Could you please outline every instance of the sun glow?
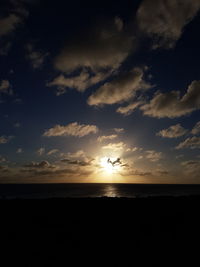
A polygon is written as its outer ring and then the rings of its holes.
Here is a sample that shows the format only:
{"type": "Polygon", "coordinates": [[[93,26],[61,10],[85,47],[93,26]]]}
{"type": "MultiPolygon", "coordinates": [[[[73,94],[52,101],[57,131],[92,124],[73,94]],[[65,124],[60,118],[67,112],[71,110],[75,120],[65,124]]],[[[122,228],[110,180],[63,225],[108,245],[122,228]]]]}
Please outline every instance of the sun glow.
{"type": "Polygon", "coordinates": [[[100,164],[103,172],[107,174],[111,174],[109,175],[116,173],[120,171],[121,167],[121,163],[119,157],[118,159],[114,158],[112,158],[104,157],[100,159],[100,164]]]}

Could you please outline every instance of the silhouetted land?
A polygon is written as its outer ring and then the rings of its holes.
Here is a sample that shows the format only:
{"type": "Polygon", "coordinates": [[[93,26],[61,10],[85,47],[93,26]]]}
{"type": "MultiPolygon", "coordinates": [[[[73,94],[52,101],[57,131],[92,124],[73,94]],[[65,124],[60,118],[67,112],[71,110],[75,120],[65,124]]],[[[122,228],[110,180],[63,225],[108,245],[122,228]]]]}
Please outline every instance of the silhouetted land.
{"type": "Polygon", "coordinates": [[[1,243],[4,247],[1,251],[1,256],[6,255],[6,260],[7,264],[2,266],[79,266],[112,266],[181,266],[189,260],[188,266],[193,266],[192,261],[199,246],[195,242],[199,242],[200,234],[200,221],[199,217],[200,209],[200,196],[194,196],[192,197],[161,197],[141,199],[111,198],[100,198],[92,199],[88,198],[78,199],[21,200],[1,200],[0,204],[1,218],[0,222],[1,228],[1,243]],[[188,250],[192,248],[194,255],[188,258],[188,250]],[[172,259],[174,255],[176,259],[172,259]],[[140,264],[136,263],[139,260],[140,264]]]}

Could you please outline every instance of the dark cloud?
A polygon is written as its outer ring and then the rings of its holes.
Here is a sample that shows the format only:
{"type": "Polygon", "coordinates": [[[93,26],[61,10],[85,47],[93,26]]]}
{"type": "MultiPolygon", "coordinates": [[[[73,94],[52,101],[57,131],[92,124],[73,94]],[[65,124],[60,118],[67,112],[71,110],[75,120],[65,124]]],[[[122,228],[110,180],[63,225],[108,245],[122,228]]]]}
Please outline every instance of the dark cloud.
{"type": "Polygon", "coordinates": [[[184,28],[196,15],[200,8],[200,0],[154,0],[152,1],[148,0],[144,0],[140,6],[137,13],[137,20],[140,30],[147,35],[152,38],[153,38],[154,42],[153,48],[163,47],[168,48],[172,48],[175,44],[177,40],[179,40],[183,32],[184,28]]]}
{"type": "Polygon", "coordinates": [[[52,168],[52,165],[47,161],[42,161],[38,163],[32,162],[23,166],[26,168],[52,168]]]}
{"type": "Polygon", "coordinates": [[[92,162],[94,159],[88,160],[89,161],[82,160],[78,160],[66,159],[62,159],[61,162],[71,165],[75,165],[84,167],[85,166],[91,166],[92,162]]]}
{"type": "Polygon", "coordinates": [[[22,23],[22,19],[14,14],[11,14],[6,17],[2,18],[0,18],[0,37],[3,36],[7,35],[11,33],[16,29],[18,25],[22,23]]]}
{"type": "Polygon", "coordinates": [[[90,69],[95,72],[100,71],[103,69],[114,69],[118,68],[128,55],[132,49],[133,45],[133,41],[131,37],[124,31],[123,26],[123,21],[117,17],[112,20],[108,21],[102,21],[93,24],[94,26],[86,31],[83,31],[67,42],[65,46],[55,60],[55,68],[63,72],[70,73],[79,68],[86,67],[90,69]]]}
{"type": "Polygon", "coordinates": [[[123,176],[127,176],[127,177],[131,176],[135,177],[133,176],[138,176],[145,177],[152,176],[152,172],[145,171],[134,169],[133,169],[129,168],[131,169],[124,171],[126,172],[123,172],[119,173],[123,176]]]}
{"type": "Polygon", "coordinates": [[[43,64],[45,60],[48,55],[48,53],[46,53],[39,51],[35,49],[33,44],[29,43],[30,44],[27,44],[25,48],[26,48],[26,57],[30,62],[33,68],[35,69],[40,68],[43,64]]]}

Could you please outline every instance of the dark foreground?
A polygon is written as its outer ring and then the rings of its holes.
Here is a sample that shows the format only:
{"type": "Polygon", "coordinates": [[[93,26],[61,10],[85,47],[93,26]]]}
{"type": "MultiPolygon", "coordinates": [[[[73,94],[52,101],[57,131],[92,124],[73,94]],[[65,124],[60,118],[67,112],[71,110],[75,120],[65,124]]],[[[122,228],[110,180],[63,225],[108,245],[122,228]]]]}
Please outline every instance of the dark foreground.
{"type": "Polygon", "coordinates": [[[179,198],[113,199],[108,198],[90,199],[69,199],[35,200],[0,200],[0,206],[1,246],[1,261],[6,260],[1,266],[103,266],[182,266],[184,262],[188,266],[199,266],[200,221],[199,217],[200,209],[200,197],[181,197],[179,198]]]}

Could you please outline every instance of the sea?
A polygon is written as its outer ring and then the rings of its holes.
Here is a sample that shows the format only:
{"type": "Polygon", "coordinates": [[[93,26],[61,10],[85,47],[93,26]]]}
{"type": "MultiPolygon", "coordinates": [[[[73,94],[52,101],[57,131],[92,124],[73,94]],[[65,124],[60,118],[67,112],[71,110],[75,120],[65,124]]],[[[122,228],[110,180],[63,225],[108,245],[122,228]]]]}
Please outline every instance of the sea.
{"type": "Polygon", "coordinates": [[[99,184],[95,183],[85,184],[86,183],[78,184],[70,184],[68,183],[62,184],[0,184],[0,199],[41,199],[64,198],[129,198],[137,198],[160,197],[169,197],[192,196],[200,196],[200,185],[191,185],[185,184],[180,185],[152,184],[99,184]]]}

